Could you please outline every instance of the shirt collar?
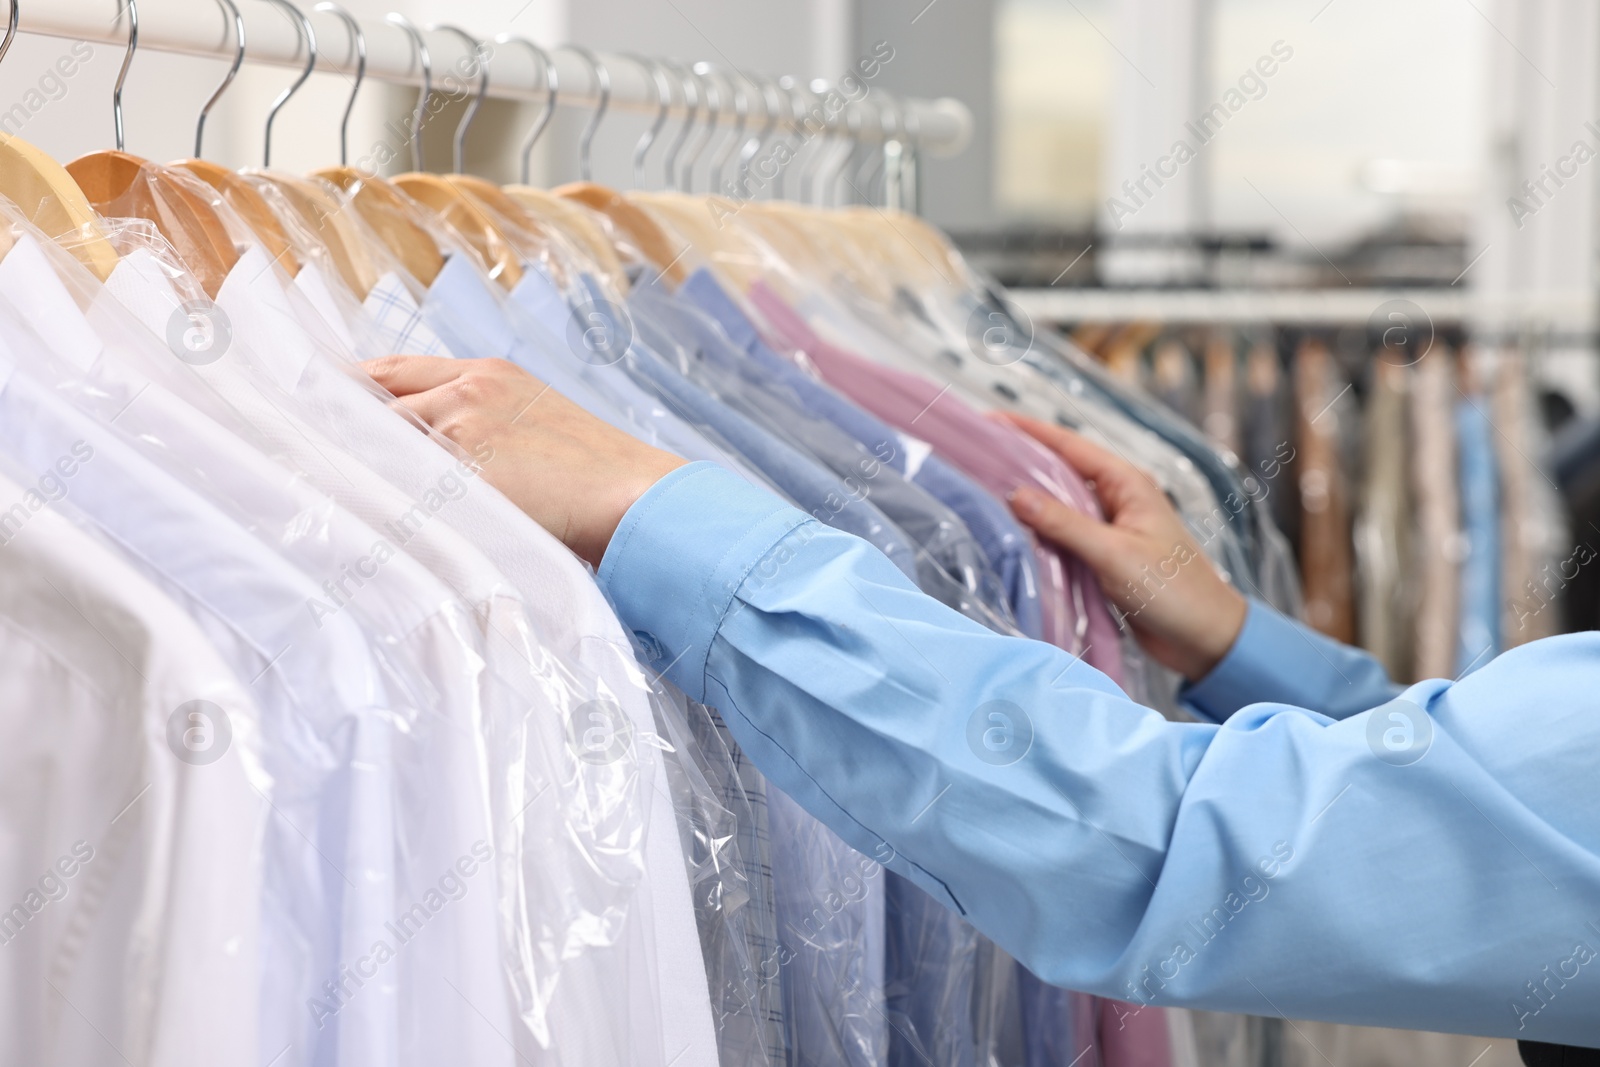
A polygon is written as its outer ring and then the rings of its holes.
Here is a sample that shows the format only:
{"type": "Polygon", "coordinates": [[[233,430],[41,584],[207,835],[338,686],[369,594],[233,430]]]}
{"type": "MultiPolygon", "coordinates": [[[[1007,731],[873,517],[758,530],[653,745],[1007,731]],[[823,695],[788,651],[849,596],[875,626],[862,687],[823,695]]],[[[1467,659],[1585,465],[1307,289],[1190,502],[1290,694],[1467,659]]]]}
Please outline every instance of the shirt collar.
{"type": "Polygon", "coordinates": [[[511,293],[511,299],[543,326],[548,331],[557,336],[563,335],[571,312],[567,299],[551,278],[535,265],[530,265],[525,271],[522,279],[511,293]]]}
{"type": "Polygon", "coordinates": [[[468,257],[458,254],[449,257],[427,292],[423,305],[424,316],[442,336],[472,337],[478,343],[465,346],[477,353],[509,358],[517,345],[517,339],[497,295],[468,257]]]}
{"type": "Polygon", "coordinates": [[[759,333],[749,319],[716,280],[707,267],[696,270],[679,288],[679,298],[693,304],[717,320],[732,340],[747,351],[760,342],[759,333]]]}
{"type": "Polygon", "coordinates": [[[358,346],[340,304],[340,300],[323,271],[314,262],[305,262],[294,279],[293,286],[311,305],[344,347],[351,352],[357,351],[358,346]]]}
{"type": "Polygon", "coordinates": [[[224,316],[210,324],[213,330],[229,330],[232,337],[248,337],[251,343],[250,351],[273,381],[289,393],[294,392],[312,357],[314,345],[311,338],[299,324],[295,311],[274,269],[274,263],[258,248],[252,247],[244,252],[218,292],[216,304],[224,316]]]}
{"type": "Polygon", "coordinates": [[[63,357],[78,370],[86,371],[98,361],[103,347],[78,304],[51,264],[45,249],[32,234],[23,234],[0,263],[0,292],[21,312],[49,349],[63,357]]]}

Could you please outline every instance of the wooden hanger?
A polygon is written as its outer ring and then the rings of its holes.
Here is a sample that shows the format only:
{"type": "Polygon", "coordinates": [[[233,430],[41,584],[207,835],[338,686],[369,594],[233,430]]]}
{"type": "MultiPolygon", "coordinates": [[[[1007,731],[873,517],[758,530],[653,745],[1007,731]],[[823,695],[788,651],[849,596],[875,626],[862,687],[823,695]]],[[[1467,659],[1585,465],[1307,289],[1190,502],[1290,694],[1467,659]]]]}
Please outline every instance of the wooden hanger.
{"type": "Polygon", "coordinates": [[[357,213],[413,278],[425,287],[432,285],[444,265],[445,256],[428,230],[412,216],[418,208],[402,191],[386,180],[348,167],[317,170],[313,175],[329,182],[347,192],[357,213]]]}
{"type": "Polygon", "coordinates": [[[213,188],[240,217],[260,242],[264,251],[286,268],[291,276],[297,275],[302,265],[286,230],[260,192],[246,180],[231,170],[212,162],[197,158],[178,161],[171,166],[187,171],[213,188]]]}
{"type": "Polygon", "coordinates": [[[448,181],[456,188],[479,201],[502,218],[526,231],[528,236],[543,239],[548,238],[549,230],[541,220],[500,187],[482,178],[463,174],[450,175],[448,181]]]}
{"type": "MultiPolygon", "coordinates": [[[[629,195],[630,201],[670,220],[673,229],[709,258],[716,268],[742,289],[747,289],[763,275],[763,256],[741,228],[726,223],[726,216],[720,215],[724,205],[710,199],[675,193],[660,192],[629,195]]],[[[727,205],[728,213],[735,209],[727,205]]]]}
{"type": "Polygon", "coordinates": [[[742,224],[748,226],[767,243],[796,276],[827,283],[838,273],[836,259],[819,246],[810,233],[798,223],[794,215],[775,202],[748,203],[741,214],[742,224]]]}
{"type": "MultiPolygon", "coordinates": [[[[574,238],[566,227],[547,223],[540,213],[533,210],[501,187],[481,178],[467,175],[455,175],[450,178],[452,184],[475,199],[496,217],[510,223],[517,232],[505,234],[518,247],[526,262],[538,258],[559,284],[565,285],[570,280],[565,275],[582,266],[572,261],[574,256],[587,258],[587,247],[583,240],[574,238]]],[[[583,210],[570,202],[561,201],[571,212],[579,213],[583,210]]]]}
{"type": "Polygon", "coordinates": [[[230,233],[212,205],[172,172],[121,151],[104,151],[90,154],[67,165],[68,172],[96,210],[103,216],[139,218],[152,221],[205,291],[213,299],[240,257],[230,233]]]}
{"type": "Polygon", "coordinates": [[[671,235],[644,211],[615,190],[588,181],[559,186],[554,193],[585,205],[603,214],[649,263],[654,264],[674,289],[688,277],[691,269],[683,262],[691,244],[680,237],[671,235]]]}
{"type": "Polygon", "coordinates": [[[364,300],[376,284],[381,272],[367,245],[367,237],[348,213],[332,188],[316,179],[307,179],[271,172],[250,170],[243,173],[246,180],[269,186],[281,194],[286,205],[327,250],[337,273],[358,300],[364,300]]]}
{"type": "Polygon", "coordinates": [[[504,187],[503,191],[548,228],[563,233],[589,256],[592,268],[624,293],[628,291],[629,283],[612,239],[595,214],[588,208],[577,201],[557,196],[545,190],[519,184],[504,187]]]}
{"type": "Polygon", "coordinates": [[[93,207],[65,168],[37,148],[15,137],[0,134],[0,193],[17,206],[26,219],[49,237],[60,242],[102,281],[109,278],[119,259],[93,207]]]}
{"type": "Polygon", "coordinates": [[[434,211],[463,237],[485,265],[491,278],[508,291],[514,288],[522,279],[521,257],[489,215],[468,193],[452,184],[446,176],[418,173],[411,173],[396,177],[393,184],[406,194],[434,211]]]}

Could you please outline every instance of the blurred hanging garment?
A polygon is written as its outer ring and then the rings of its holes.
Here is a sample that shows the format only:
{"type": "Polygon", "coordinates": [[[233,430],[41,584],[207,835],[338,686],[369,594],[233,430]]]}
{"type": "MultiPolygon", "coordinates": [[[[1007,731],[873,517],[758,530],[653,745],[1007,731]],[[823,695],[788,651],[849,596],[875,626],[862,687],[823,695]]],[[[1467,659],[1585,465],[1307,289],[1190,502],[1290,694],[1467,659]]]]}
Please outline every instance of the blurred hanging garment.
{"type": "Polygon", "coordinates": [[[1299,487],[1303,510],[1300,553],[1307,622],[1321,632],[1346,644],[1355,641],[1348,494],[1340,455],[1341,435],[1350,419],[1349,411],[1340,407],[1349,387],[1341,382],[1330,352],[1320,340],[1306,339],[1297,352],[1295,374],[1299,487]]]}
{"type": "Polygon", "coordinates": [[[1220,450],[1238,456],[1242,454],[1240,427],[1238,361],[1232,331],[1218,331],[1208,340],[1204,350],[1203,401],[1203,416],[1200,424],[1208,439],[1220,450]]]}
{"type": "Polygon", "coordinates": [[[1156,397],[1181,418],[1194,425],[1203,425],[1202,392],[1193,357],[1187,346],[1176,338],[1169,337],[1156,345],[1151,354],[1150,388],[1156,397]]]}
{"type": "Polygon", "coordinates": [[[1414,447],[1410,471],[1417,508],[1414,564],[1419,582],[1414,670],[1417,678],[1453,678],[1457,652],[1460,593],[1459,581],[1462,553],[1454,407],[1456,392],[1452,353],[1442,345],[1438,345],[1416,364],[1412,382],[1411,419],[1414,447]]]}
{"type": "Polygon", "coordinates": [[[1489,410],[1498,438],[1496,451],[1501,489],[1502,612],[1501,635],[1504,647],[1511,648],[1561,631],[1559,596],[1595,552],[1582,544],[1596,536],[1580,537],[1575,545],[1564,527],[1558,489],[1537,465],[1549,454],[1550,444],[1533,400],[1530,383],[1534,368],[1522,348],[1508,346],[1489,350],[1495,356],[1486,368],[1492,376],[1489,410]]]}
{"type": "Polygon", "coordinates": [[[1245,379],[1246,400],[1245,459],[1247,467],[1264,480],[1269,490],[1266,504],[1278,528],[1291,543],[1298,544],[1302,515],[1297,476],[1292,391],[1275,344],[1263,341],[1252,346],[1247,357],[1245,379]]]}
{"type": "Polygon", "coordinates": [[[1375,656],[1392,679],[1409,680],[1413,677],[1411,644],[1415,627],[1412,540],[1414,518],[1408,474],[1408,370],[1381,350],[1376,354],[1364,425],[1365,451],[1360,508],[1355,524],[1354,541],[1359,590],[1360,644],[1375,656]]]}

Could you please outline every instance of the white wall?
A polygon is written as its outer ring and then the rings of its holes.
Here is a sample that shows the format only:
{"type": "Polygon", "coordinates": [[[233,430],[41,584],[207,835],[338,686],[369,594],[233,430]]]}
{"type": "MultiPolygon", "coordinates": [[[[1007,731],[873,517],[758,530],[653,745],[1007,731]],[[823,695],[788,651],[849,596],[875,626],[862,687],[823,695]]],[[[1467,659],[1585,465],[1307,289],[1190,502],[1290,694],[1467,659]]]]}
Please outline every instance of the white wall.
{"type": "Polygon", "coordinates": [[[1594,342],[1576,340],[1596,330],[1595,302],[1600,280],[1596,241],[1600,212],[1600,102],[1600,11],[1584,0],[1503,0],[1491,7],[1491,16],[1505,37],[1492,51],[1492,108],[1486,133],[1488,160],[1473,242],[1483,255],[1472,271],[1471,282],[1488,306],[1482,323],[1492,329],[1512,328],[1532,309],[1566,340],[1559,341],[1541,368],[1591,413],[1600,413],[1600,381],[1596,375],[1594,342]],[[1581,143],[1591,155],[1585,163],[1574,149],[1581,143]]]}

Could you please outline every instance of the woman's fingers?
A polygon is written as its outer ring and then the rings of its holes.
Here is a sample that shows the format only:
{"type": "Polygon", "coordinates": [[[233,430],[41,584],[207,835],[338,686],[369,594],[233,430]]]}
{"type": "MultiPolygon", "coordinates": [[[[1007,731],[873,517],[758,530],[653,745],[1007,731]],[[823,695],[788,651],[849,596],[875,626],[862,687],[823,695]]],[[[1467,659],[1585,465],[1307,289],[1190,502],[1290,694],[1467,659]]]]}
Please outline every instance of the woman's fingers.
{"type": "Polygon", "coordinates": [[[460,377],[470,364],[449,358],[426,356],[389,356],[362,362],[361,366],[371,377],[396,397],[402,397],[436,388],[460,377]]]}
{"type": "Polygon", "coordinates": [[[1123,552],[1119,552],[1119,531],[1109,524],[1069,506],[1042,491],[1030,488],[1020,488],[1007,500],[1018,519],[1045,539],[1076,555],[1098,574],[1117,569],[1123,552]]]}
{"type": "Polygon", "coordinates": [[[1148,474],[1113,451],[1091,441],[1082,434],[1038,420],[1010,413],[1003,413],[997,417],[1026,433],[1056,453],[1092,485],[1109,521],[1115,522],[1119,514],[1129,507],[1147,507],[1154,503],[1165,504],[1165,498],[1148,474]]]}
{"type": "Polygon", "coordinates": [[[998,417],[1026,433],[1057,453],[1085,478],[1097,481],[1106,477],[1116,477],[1136,470],[1115,453],[1092,442],[1077,432],[1026,416],[1007,412],[999,413],[998,417]]]}

